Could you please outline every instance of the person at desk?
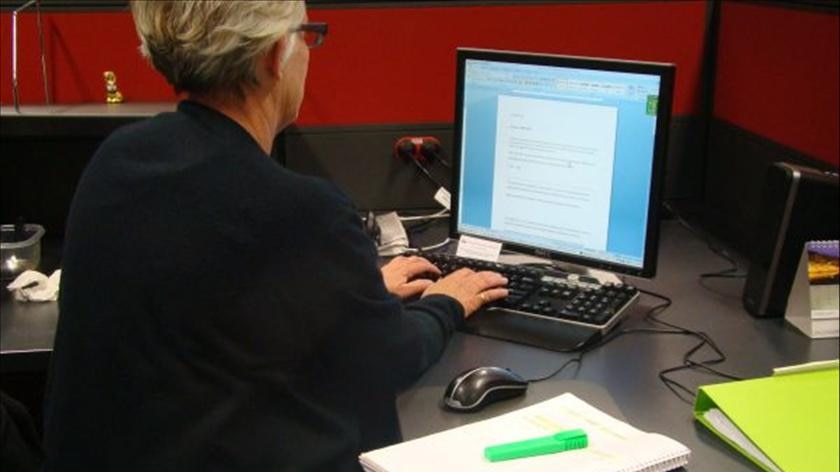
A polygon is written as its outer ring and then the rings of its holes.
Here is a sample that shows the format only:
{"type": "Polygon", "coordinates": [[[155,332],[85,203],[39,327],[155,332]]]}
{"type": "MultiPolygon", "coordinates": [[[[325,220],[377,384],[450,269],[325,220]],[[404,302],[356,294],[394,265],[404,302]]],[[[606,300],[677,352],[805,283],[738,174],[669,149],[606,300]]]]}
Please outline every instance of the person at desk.
{"type": "Polygon", "coordinates": [[[321,44],[327,25],[308,23],[303,2],[172,1],[131,3],[143,53],[176,89],[187,94],[176,110],[118,130],[102,144],[81,179],[70,211],[65,240],[59,321],[48,382],[45,417],[46,470],[244,470],[359,470],[358,453],[400,440],[394,394],[414,380],[440,355],[454,328],[482,305],[506,296],[505,279],[495,273],[462,271],[434,282],[415,277],[439,271],[425,259],[400,257],[379,269],[374,244],[363,232],[360,218],[348,198],[328,182],[286,171],[269,157],[275,135],[296,118],[302,99],[311,47],[321,44]]]}

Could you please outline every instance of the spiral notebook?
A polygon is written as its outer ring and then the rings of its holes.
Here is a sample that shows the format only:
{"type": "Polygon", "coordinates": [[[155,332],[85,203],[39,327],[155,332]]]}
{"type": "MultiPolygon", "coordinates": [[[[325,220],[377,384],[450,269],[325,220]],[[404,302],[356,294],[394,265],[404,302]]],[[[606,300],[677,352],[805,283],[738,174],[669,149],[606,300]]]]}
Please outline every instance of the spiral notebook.
{"type": "Polygon", "coordinates": [[[481,472],[566,470],[578,472],[655,472],[671,470],[687,464],[690,452],[686,446],[664,435],[644,432],[610,416],[571,394],[567,393],[546,401],[489,419],[362,454],[359,461],[367,472],[427,472],[431,470],[447,470],[481,472]],[[590,442],[587,448],[558,453],[493,463],[484,458],[483,450],[487,446],[537,437],[575,428],[585,429],[590,442]]]}

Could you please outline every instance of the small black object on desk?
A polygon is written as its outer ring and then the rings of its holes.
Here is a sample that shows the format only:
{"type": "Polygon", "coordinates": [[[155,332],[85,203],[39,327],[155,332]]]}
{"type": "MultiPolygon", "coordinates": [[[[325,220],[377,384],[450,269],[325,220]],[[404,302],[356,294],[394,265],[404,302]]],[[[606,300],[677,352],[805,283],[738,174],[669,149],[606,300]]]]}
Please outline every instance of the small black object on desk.
{"type": "Polygon", "coordinates": [[[492,366],[478,367],[462,372],[451,381],[444,394],[443,404],[451,410],[463,412],[477,411],[487,405],[504,399],[511,398],[524,394],[528,386],[528,382],[510,369],[492,366]]]}

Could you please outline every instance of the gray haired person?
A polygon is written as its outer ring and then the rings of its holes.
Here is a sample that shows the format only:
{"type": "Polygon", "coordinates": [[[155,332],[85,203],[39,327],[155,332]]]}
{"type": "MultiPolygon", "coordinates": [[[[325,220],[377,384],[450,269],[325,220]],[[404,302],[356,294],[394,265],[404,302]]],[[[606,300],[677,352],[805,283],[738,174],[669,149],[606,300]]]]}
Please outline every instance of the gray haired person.
{"type": "Polygon", "coordinates": [[[375,249],[349,199],[331,183],[285,170],[269,157],[275,135],[296,119],[303,97],[311,47],[322,44],[327,25],[309,22],[303,1],[215,1],[131,2],[142,53],[175,89],[187,95],[177,109],[117,130],[103,142],[80,179],[68,218],[63,255],[60,315],[48,380],[45,416],[46,471],[306,471],[359,471],[358,453],[401,440],[394,397],[438,358],[454,330],[482,304],[507,296],[506,280],[497,273],[462,270],[434,281],[419,276],[440,271],[422,257],[397,257],[380,269],[375,249]]]}

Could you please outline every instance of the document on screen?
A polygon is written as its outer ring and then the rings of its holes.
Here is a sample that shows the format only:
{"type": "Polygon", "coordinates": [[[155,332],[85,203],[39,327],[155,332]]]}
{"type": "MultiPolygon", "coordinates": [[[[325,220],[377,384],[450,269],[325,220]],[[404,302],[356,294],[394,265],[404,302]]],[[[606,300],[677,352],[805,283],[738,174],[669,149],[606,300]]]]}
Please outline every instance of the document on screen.
{"type": "Polygon", "coordinates": [[[495,150],[492,227],[503,230],[520,232],[575,246],[598,250],[606,250],[613,173],[617,120],[617,108],[597,104],[501,95],[498,99],[497,128],[495,150]]]}

